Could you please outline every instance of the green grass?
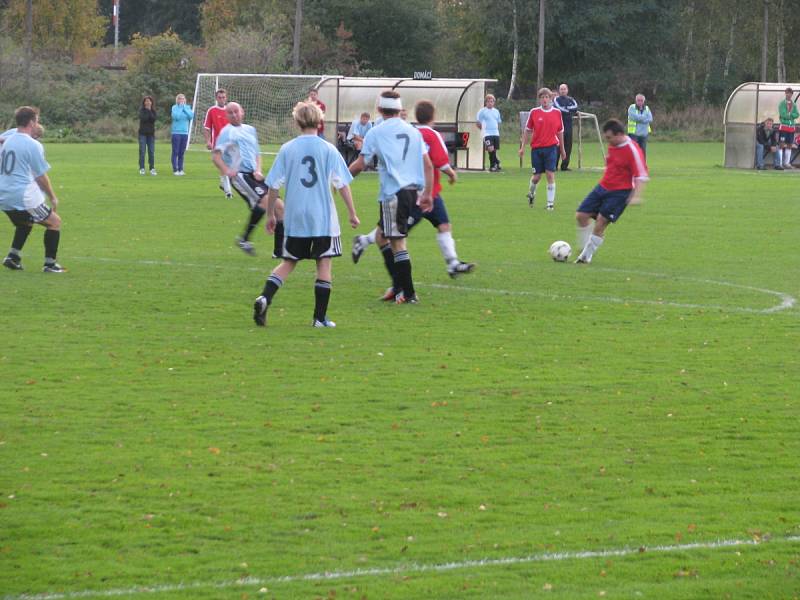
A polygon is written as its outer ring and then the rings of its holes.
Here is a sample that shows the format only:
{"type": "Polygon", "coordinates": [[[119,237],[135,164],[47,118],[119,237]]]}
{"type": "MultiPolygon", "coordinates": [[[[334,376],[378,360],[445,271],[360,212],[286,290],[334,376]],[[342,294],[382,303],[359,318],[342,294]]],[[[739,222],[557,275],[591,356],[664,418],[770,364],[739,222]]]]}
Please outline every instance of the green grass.
{"type": "MultiPolygon", "coordinates": [[[[627,210],[589,267],[552,263],[545,251],[554,239],[574,240],[574,209],[600,176],[597,171],[558,174],[556,212],[526,207],[527,170],[518,169],[513,147],[505,145],[503,174],[463,173],[457,187],[444,189],[461,258],[479,262],[475,274],[448,280],[431,227],[422,223],[409,242],[421,305],[394,307],[375,301],[388,282],[375,247],[355,266],[347,256],[335,261],[330,317],[340,325],[336,330],[311,329],[313,267],[302,263],[277,295],[266,330],[253,327],[250,308],[272,266],[270,239],[261,231],[254,237],[260,256],[248,258],[231,244],[246,217],[243,202],[222,199],[206,152],[189,152],[185,178],[168,175],[166,144],[158,146],[159,177],[139,177],[133,145],[50,145],[47,151],[64,221],[60,261],[70,272],[60,277],[40,274],[41,230],[34,231],[25,250],[26,272],[0,272],[0,369],[0,598],[55,593],[129,591],[130,598],[531,598],[796,598],[800,592],[800,480],[799,474],[800,307],[769,311],[800,294],[798,174],[722,170],[720,144],[653,144],[648,148],[652,179],[644,205],[627,210]],[[411,566],[658,546],[682,546],[672,550],[424,571],[411,566]],[[287,576],[384,568],[381,572],[325,580],[278,579],[287,576]],[[756,540],[756,546],[690,548],[719,540],[756,540]],[[138,586],[167,586],[157,593],[134,592],[138,586]]],[[[376,176],[365,173],[353,187],[364,233],[376,219],[376,176]]],[[[13,229],[5,220],[0,235],[10,241],[13,229]]]]}

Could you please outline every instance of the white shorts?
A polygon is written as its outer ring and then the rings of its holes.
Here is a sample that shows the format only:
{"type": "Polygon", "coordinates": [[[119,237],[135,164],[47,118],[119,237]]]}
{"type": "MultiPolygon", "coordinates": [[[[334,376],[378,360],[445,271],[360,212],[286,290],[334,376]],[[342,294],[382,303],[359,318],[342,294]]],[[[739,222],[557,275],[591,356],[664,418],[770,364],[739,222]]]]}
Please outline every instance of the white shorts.
{"type": "Polygon", "coordinates": [[[32,182],[25,188],[23,195],[23,204],[26,210],[36,209],[45,203],[45,196],[44,194],[36,182],[32,182]]]}

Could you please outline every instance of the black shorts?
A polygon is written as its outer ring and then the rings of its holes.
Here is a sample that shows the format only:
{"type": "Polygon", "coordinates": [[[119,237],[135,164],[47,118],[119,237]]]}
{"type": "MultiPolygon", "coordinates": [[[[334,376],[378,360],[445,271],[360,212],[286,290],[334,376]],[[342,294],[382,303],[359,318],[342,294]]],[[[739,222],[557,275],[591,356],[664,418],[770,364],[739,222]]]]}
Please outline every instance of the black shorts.
{"type": "Polygon", "coordinates": [[[284,240],[282,254],[282,258],[290,260],[315,259],[341,256],[341,240],[340,236],[330,237],[331,236],[311,237],[296,237],[286,236],[284,240]]]}
{"type": "Polygon", "coordinates": [[[487,151],[494,151],[499,150],[500,146],[500,137],[491,135],[492,136],[485,136],[483,140],[484,145],[487,151]],[[493,150],[489,150],[489,148],[493,148],[493,150]]]}
{"type": "Polygon", "coordinates": [[[413,221],[412,216],[413,209],[417,206],[418,190],[416,188],[408,187],[400,190],[391,198],[384,200],[380,202],[380,210],[379,225],[384,236],[388,239],[394,239],[407,237],[410,225],[413,221]]]}
{"type": "Polygon", "coordinates": [[[251,172],[239,172],[235,178],[231,178],[231,182],[232,186],[248,205],[251,210],[257,206],[262,198],[268,193],[268,187],[265,182],[256,180],[251,172]]]}
{"type": "Polygon", "coordinates": [[[52,211],[46,204],[42,204],[37,207],[27,210],[10,210],[4,211],[12,223],[17,226],[31,225],[44,222],[50,215],[52,211]]]}

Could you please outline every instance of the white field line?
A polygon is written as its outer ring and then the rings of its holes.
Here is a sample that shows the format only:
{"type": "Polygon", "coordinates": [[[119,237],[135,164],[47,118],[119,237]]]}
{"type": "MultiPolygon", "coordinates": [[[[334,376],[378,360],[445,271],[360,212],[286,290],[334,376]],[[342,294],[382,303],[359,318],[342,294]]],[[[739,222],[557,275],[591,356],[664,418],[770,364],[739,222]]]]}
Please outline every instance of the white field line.
{"type": "Polygon", "coordinates": [[[34,594],[7,595],[1,600],[67,600],[81,598],[121,597],[137,594],[161,594],[179,591],[255,587],[300,582],[328,581],[420,573],[433,573],[545,562],[554,562],[614,557],[624,557],[642,554],[688,552],[699,550],[714,550],[742,546],[754,546],[777,543],[800,543],[800,535],[757,541],[752,539],[742,540],[733,539],[670,545],[627,547],[615,549],[558,552],[534,554],[525,556],[423,564],[411,563],[396,566],[263,577],[247,577],[234,580],[211,582],[196,581],[173,584],[155,584],[103,590],[87,590],[68,592],[50,592],[34,594]]]}
{"type": "MultiPolygon", "coordinates": [[[[616,273],[623,273],[649,277],[666,279],[670,278],[707,285],[715,285],[745,290],[776,297],[781,302],[766,308],[759,308],[675,302],[666,300],[636,299],[611,296],[576,295],[522,290],[509,290],[497,288],[486,288],[457,285],[417,282],[418,286],[440,289],[498,295],[525,296],[539,297],[554,300],[562,299],[566,300],[589,301],[623,304],[637,304],[691,309],[754,314],[771,314],[793,308],[797,303],[797,298],[783,292],[724,281],[621,269],[589,267],[595,270],[616,273]]],[[[113,258],[75,256],[75,260],[159,266],[168,266],[184,268],[223,269],[234,269],[266,273],[270,267],[250,267],[223,265],[186,263],[160,260],[129,260],[113,258]]],[[[350,279],[361,280],[360,276],[349,276],[350,279]]],[[[518,265],[520,263],[502,263],[518,265]]]]}

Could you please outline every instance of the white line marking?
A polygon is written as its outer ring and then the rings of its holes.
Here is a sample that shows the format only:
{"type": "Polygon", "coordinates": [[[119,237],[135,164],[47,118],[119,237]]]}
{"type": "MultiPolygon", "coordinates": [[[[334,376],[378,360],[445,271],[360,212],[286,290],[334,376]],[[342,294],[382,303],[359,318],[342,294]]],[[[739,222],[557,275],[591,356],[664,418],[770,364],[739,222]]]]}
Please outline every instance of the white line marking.
{"type": "Polygon", "coordinates": [[[171,584],[159,584],[102,590],[89,590],[32,594],[6,595],[2,600],[66,600],[80,598],[118,597],[139,594],[157,594],[198,589],[221,589],[252,586],[263,586],[297,582],[324,581],[403,574],[437,572],[547,562],[629,556],[652,553],[687,552],[697,550],[713,550],[741,546],[755,546],[771,543],[800,543],[800,535],[787,537],[756,540],[722,540],[671,545],[646,546],[590,551],[572,551],[536,554],[524,556],[460,561],[444,563],[422,564],[412,563],[390,567],[383,567],[279,576],[259,577],[249,577],[233,580],[214,582],[195,582],[171,584]]]}
{"type": "MultiPolygon", "coordinates": [[[[719,280],[696,278],[678,275],[599,267],[588,267],[593,270],[666,279],[674,279],[708,285],[722,286],[769,295],[781,299],[778,304],[765,308],[759,308],[689,303],[660,300],[637,299],[620,297],[564,294],[522,290],[512,290],[420,282],[416,285],[438,289],[453,290],[498,295],[529,296],[545,298],[554,300],[558,299],[626,304],[637,304],[681,308],[755,314],[771,314],[791,309],[798,303],[796,298],[784,292],[761,288],[719,280]]],[[[269,266],[257,267],[247,267],[235,265],[223,265],[184,263],[165,260],[129,260],[114,258],[76,256],[72,259],[79,260],[125,264],[136,264],[148,266],[168,266],[185,268],[220,269],[235,269],[265,273],[269,270],[269,266]]],[[[365,279],[355,274],[345,278],[360,280],[365,279]]],[[[519,263],[506,263],[507,264],[519,266],[519,263]]]]}

